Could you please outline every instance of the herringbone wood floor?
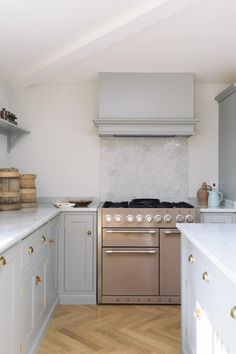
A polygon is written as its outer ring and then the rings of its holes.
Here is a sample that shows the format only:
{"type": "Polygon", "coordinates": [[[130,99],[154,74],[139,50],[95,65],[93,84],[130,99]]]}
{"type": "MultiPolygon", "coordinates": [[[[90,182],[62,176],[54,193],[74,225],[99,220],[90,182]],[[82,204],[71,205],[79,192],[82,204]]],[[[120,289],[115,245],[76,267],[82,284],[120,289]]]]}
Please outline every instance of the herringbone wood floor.
{"type": "Polygon", "coordinates": [[[51,322],[45,337],[37,354],[60,354],[64,353],[77,354],[90,354],[94,353],[105,354],[109,353],[116,354],[142,354],[146,353],[167,354],[181,354],[180,313],[180,306],[131,305],[59,305],[51,322]]]}

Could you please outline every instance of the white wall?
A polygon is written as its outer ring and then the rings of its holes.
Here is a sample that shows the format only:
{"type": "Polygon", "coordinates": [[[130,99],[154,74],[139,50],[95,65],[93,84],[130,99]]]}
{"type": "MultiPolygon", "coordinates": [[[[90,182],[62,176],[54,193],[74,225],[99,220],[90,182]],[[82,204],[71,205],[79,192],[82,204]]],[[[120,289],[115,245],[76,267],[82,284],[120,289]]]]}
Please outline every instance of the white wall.
{"type": "Polygon", "coordinates": [[[19,168],[22,173],[36,173],[38,177],[36,181],[39,196],[99,196],[99,145],[100,141],[96,134],[96,131],[92,121],[96,117],[97,111],[97,86],[94,84],[87,84],[82,86],[35,86],[14,94],[13,100],[16,112],[21,116],[24,123],[31,132],[31,134],[24,137],[17,143],[12,151],[12,163],[19,168]]]}
{"type": "MultiPolygon", "coordinates": [[[[11,109],[10,105],[11,101],[11,91],[8,86],[6,81],[2,78],[0,76],[0,111],[2,108],[11,109]]],[[[10,154],[7,153],[7,139],[5,135],[0,134],[0,168],[5,168],[10,167],[10,162],[11,162],[10,158],[10,154]]]]}
{"type": "MultiPolygon", "coordinates": [[[[96,134],[96,129],[93,125],[92,120],[97,117],[98,87],[96,83],[88,83],[78,86],[35,86],[14,94],[13,101],[15,111],[18,115],[20,120],[31,132],[30,136],[25,136],[16,144],[11,153],[12,165],[16,166],[24,173],[34,173],[38,174],[37,183],[39,196],[100,196],[99,179],[100,141],[96,134]]],[[[218,104],[213,98],[226,87],[223,85],[196,85],[196,115],[201,121],[197,128],[197,135],[188,139],[189,184],[189,196],[194,197],[202,181],[218,180],[218,104]]],[[[166,172],[171,174],[171,167],[168,171],[168,161],[166,172]]]]}
{"type": "Polygon", "coordinates": [[[189,138],[189,197],[196,197],[196,192],[199,188],[202,181],[213,182],[218,182],[218,104],[214,99],[217,94],[224,90],[227,85],[214,85],[198,84],[195,89],[195,113],[200,122],[197,126],[195,135],[189,138]]]}

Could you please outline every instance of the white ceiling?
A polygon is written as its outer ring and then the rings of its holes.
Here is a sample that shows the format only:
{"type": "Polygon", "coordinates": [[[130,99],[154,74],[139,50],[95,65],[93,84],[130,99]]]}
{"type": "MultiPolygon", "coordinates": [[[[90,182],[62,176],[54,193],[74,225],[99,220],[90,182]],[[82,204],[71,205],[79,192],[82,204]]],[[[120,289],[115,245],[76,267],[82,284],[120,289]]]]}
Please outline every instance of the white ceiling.
{"type": "Polygon", "coordinates": [[[22,87],[38,83],[76,83],[96,77],[98,73],[103,71],[122,72],[195,72],[198,82],[217,83],[230,83],[236,81],[236,0],[230,0],[48,0],[0,0],[1,13],[0,28],[0,44],[1,48],[0,63],[0,75],[6,78],[14,87],[22,87]]]}

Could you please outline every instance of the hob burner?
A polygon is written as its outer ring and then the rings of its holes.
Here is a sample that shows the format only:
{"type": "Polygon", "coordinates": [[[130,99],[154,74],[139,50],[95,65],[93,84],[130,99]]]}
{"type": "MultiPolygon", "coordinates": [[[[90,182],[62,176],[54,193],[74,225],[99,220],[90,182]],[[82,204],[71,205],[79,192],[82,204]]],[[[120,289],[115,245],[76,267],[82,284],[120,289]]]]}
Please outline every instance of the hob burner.
{"type": "Polygon", "coordinates": [[[107,201],[103,204],[103,208],[158,208],[156,209],[163,208],[167,208],[165,209],[172,208],[194,208],[194,206],[188,203],[184,202],[167,202],[163,201],[162,203],[159,199],[133,199],[132,201],[128,202],[129,201],[115,202],[107,201]]]}

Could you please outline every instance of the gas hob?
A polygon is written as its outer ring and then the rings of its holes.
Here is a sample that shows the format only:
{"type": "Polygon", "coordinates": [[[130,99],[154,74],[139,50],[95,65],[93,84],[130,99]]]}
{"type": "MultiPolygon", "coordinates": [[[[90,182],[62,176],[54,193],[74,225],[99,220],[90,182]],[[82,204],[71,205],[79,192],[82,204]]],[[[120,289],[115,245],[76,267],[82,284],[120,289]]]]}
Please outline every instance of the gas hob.
{"type": "Polygon", "coordinates": [[[183,202],[162,202],[158,199],[133,199],[132,201],[114,202],[106,201],[102,207],[102,226],[105,227],[175,227],[177,223],[191,223],[196,221],[196,211],[193,205],[183,202]]]}

